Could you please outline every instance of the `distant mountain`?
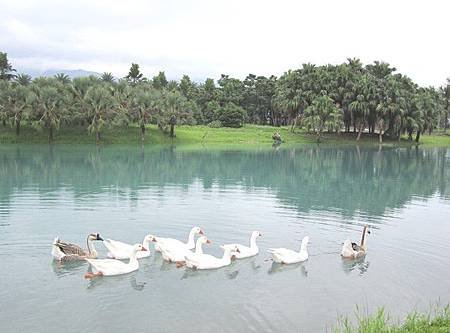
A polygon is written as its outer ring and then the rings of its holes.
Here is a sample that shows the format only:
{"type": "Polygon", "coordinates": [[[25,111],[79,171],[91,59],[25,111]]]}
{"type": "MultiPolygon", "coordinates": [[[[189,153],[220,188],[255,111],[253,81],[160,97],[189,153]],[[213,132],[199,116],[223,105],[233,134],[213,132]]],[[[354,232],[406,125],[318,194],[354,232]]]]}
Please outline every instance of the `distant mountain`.
{"type": "Polygon", "coordinates": [[[71,78],[83,77],[92,75],[95,76],[101,76],[101,74],[97,72],[83,70],[83,69],[72,70],[60,69],[49,69],[41,73],[41,76],[53,76],[59,73],[63,73],[67,75],[71,78]]]}
{"type": "Polygon", "coordinates": [[[71,78],[84,77],[92,75],[95,76],[101,76],[101,74],[97,72],[83,70],[83,69],[70,70],[66,69],[49,69],[44,71],[40,71],[33,69],[17,69],[18,74],[19,73],[25,73],[30,75],[34,78],[40,76],[51,77],[59,73],[63,73],[67,75],[71,78]]]}

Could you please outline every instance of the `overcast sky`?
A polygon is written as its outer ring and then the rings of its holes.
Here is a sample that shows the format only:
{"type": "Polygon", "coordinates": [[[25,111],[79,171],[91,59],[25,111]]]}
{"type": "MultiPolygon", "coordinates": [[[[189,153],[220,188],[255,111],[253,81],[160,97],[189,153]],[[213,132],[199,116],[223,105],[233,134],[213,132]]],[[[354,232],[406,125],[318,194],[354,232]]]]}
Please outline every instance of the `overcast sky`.
{"type": "Polygon", "coordinates": [[[195,1],[181,0],[177,1],[47,0],[0,0],[0,50],[7,53],[15,68],[40,70],[51,69],[82,69],[100,72],[110,71],[117,76],[124,76],[132,62],[137,62],[146,76],[151,76],[163,69],[170,78],[179,78],[184,72],[197,80],[209,77],[217,78],[222,73],[243,78],[249,73],[280,76],[286,70],[296,68],[307,62],[320,64],[344,62],[347,57],[358,57],[365,63],[380,60],[386,61],[422,85],[442,85],[450,74],[450,1],[428,0],[424,1],[364,0],[249,1],[217,0],[195,1]]]}

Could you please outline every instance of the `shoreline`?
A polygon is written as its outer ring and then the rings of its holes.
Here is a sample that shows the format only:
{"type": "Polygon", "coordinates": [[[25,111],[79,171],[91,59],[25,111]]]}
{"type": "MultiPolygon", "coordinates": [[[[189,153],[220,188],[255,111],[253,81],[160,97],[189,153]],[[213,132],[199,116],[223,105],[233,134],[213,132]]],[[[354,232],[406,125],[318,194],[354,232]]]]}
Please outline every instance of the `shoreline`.
{"type": "MultiPolygon", "coordinates": [[[[175,131],[176,137],[172,139],[166,134],[161,131],[154,125],[147,125],[144,145],[203,145],[207,146],[220,145],[247,146],[264,145],[273,145],[272,135],[275,131],[279,131],[283,140],[281,147],[296,144],[318,144],[315,135],[309,134],[302,130],[297,130],[293,134],[288,127],[280,127],[249,125],[239,128],[212,128],[205,126],[176,126],[175,131]]],[[[0,127],[0,144],[48,144],[47,132],[24,125],[19,136],[16,136],[13,127],[0,127]]],[[[140,136],[140,130],[136,125],[125,128],[107,128],[102,131],[100,145],[129,144],[142,144],[140,136]]],[[[363,133],[360,141],[356,141],[356,133],[327,134],[323,136],[320,145],[360,145],[379,146],[378,134],[363,133]]],[[[399,140],[384,140],[382,146],[406,147],[415,146],[440,147],[450,147],[450,134],[445,134],[422,135],[419,143],[407,140],[406,136],[399,140]]],[[[95,136],[88,133],[86,129],[81,127],[70,128],[66,127],[56,131],[53,144],[95,144],[95,136]]]]}

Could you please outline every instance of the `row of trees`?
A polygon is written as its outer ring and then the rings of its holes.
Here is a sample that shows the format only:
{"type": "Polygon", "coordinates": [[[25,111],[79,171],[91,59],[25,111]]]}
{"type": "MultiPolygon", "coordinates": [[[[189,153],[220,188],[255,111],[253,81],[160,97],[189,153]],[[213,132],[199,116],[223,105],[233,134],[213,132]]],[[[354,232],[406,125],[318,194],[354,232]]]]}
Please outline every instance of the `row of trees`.
{"type": "Polygon", "coordinates": [[[138,123],[142,140],[145,140],[146,124],[153,123],[173,137],[176,124],[207,124],[213,127],[241,127],[245,122],[278,126],[289,125],[293,132],[298,126],[316,134],[319,141],[323,132],[355,132],[358,141],[364,131],[378,134],[380,142],[385,134],[397,139],[406,132],[411,141],[414,134],[418,142],[421,133],[430,132],[439,127],[447,129],[450,110],[450,82],[440,89],[420,87],[405,75],[395,73],[395,69],[386,63],[378,62],[365,66],[357,59],[349,59],[345,64],[318,66],[306,64],[300,69],[287,71],[280,78],[249,75],[242,81],[224,74],[217,82],[209,78],[200,85],[184,75],[179,82],[168,80],[163,71],[151,79],[144,78],[137,64],[132,64],[127,77],[116,80],[111,73],[105,73],[99,77],[94,76],[71,79],[66,75],[59,74],[51,78],[41,77],[33,79],[25,74],[16,74],[4,53],[0,53],[0,118],[4,126],[14,126],[18,136],[23,122],[47,130],[51,142],[55,131],[62,126],[84,126],[100,140],[103,126],[127,126],[138,123]]]}

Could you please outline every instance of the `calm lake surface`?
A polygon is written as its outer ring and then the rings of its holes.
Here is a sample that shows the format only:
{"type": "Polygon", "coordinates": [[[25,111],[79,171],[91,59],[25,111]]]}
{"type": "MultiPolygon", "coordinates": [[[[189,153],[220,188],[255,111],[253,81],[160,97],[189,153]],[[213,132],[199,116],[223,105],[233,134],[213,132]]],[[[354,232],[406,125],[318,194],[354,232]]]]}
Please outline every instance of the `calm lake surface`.
{"type": "MultiPolygon", "coordinates": [[[[267,148],[216,150],[209,148],[165,147],[141,149],[133,146],[78,146],[0,145],[0,332],[192,332],[331,332],[341,314],[354,316],[357,304],[365,313],[383,305],[395,316],[402,318],[410,309],[426,310],[438,301],[443,305],[450,301],[450,150],[417,148],[334,147],[309,145],[277,149],[267,148]],[[229,267],[213,271],[189,271],[163,262],[159,254],[140,260],[140,270],[124,276],[99,278],[90,282],[82,278],[90,265],[83,263],[63,266],[53,263],[50,253],[53,238],[58,235],[63,240],[83,245],[87,233],[98,232],[104,237],[133,243],[140,242],[148,233],[185,239],[193,225],[201,226],[213,242],[204,252],[221,255],[218,245],[231,242],[247,243],[251,232],[258,229],[264,236],[259,238],[260,256],[235,262],[229,267]],[[292,266],[274,266],[265,250],[270,247],[285,247],[299,249],[301,238],[310,235],[309,262],[292,266]],[[368,238],[368,253],[365,259],[354,262],[343,261],[339,255],[342,242],[347,238],[359,241],[363,224],[371,225],[372,233],[368,238]]],[[[97,241],[96,246],[102,256],[107,255],[104,246],[97,241]]]]}

